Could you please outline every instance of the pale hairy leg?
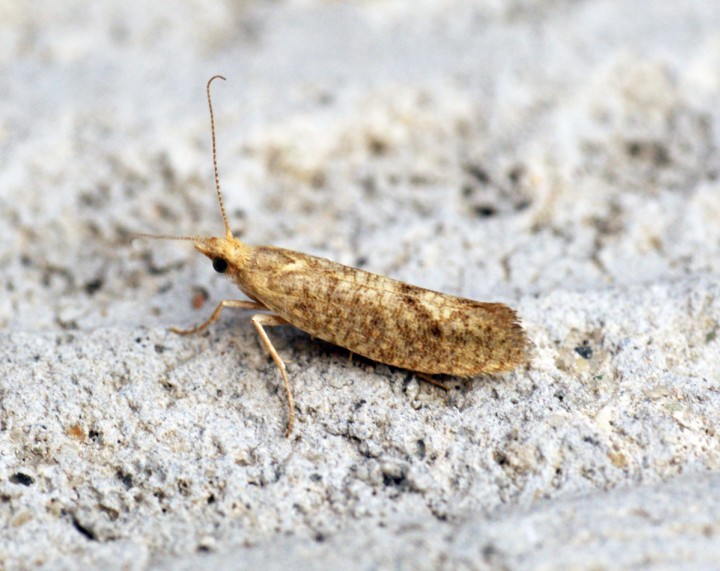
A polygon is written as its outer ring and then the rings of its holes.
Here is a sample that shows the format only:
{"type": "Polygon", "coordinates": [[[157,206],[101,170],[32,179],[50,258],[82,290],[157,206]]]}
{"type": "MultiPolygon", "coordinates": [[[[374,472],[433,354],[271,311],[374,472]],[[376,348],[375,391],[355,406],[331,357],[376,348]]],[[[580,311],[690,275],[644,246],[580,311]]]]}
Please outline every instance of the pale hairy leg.
{"type": "Polygon", "coordinates": [[[217,321],[225,307],[230,307],[244,309],[264,310],[268,308],[257,302],[246,300],[222,300],[217,306],[209,318],[199,326],[189,329],[170,328],[171,332],[182,335],[188,335],[200,332],[204,330],[216,321],[217,321]]]}
{"type": "Polygon", "coordinates": [[[270,353],[276,365],[280,371],[283,381],[289,408],[289,416],[285,436],[288,437],[291,433],[293,428],[295,415],[294,410],[294,399],[290,388],[285,365],[283,361],[272,344],[263,326],[270,326],[289,325],[289,323],[278,315],[270,314],[257,314],[252,317],[251,320],[266,347],[270,353]]]}

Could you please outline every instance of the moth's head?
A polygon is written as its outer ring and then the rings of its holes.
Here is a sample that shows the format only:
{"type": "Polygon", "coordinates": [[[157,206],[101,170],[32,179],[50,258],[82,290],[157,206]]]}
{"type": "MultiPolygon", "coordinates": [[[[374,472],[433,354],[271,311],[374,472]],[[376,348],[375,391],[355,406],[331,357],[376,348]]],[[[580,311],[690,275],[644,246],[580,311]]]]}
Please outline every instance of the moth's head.
{"type": "Polygon", "coordinates": [[[245,266],[250,253],[251,247],[250,247],[231,235],[224,237],[217,237],[199,238],[194,241],[194,248],[210,259],[214,270],[219,273],[234,275],[241,268],[245,266]]]}

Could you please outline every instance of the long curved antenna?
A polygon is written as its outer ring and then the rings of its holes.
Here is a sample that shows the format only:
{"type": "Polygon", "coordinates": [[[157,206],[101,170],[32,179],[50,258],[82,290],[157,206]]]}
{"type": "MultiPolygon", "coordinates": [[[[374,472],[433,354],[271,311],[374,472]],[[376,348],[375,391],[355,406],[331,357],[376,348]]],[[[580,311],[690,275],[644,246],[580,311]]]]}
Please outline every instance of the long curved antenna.
{"type": "Polygon", "coordinates": [[[209,79],[206,89],[210,115],[212,142],[212,154],[214,171],[215,183],[218,200],[226,231],[226,238],[233,238],[233,235],[230,229],[223,202],[220,186],[217,161],[215,126],[213,108],[211,98],[210,89],[211,83],[216,79],[220,79],[225,80],[226,78],[220,75],[215,75],[209,79]]]}

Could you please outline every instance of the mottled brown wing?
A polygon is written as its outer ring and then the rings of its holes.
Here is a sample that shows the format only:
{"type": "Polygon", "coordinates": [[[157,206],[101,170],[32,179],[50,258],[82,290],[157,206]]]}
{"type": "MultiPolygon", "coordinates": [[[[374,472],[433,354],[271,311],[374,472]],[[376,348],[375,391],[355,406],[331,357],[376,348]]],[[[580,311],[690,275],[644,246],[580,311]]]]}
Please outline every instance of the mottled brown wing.
{"type": "Polygon", "coordinates": [[[417,287],[379,275],[342,265],[326,259],[272,247],[253,248],[253,257],[236,279],[241,289],[295,326],[317,337],[379,362],[428,374],[446,374],[466,376],[510,370],[526,359],[528,343],[515,311],[503,304],[478,302],[417,287]]]}

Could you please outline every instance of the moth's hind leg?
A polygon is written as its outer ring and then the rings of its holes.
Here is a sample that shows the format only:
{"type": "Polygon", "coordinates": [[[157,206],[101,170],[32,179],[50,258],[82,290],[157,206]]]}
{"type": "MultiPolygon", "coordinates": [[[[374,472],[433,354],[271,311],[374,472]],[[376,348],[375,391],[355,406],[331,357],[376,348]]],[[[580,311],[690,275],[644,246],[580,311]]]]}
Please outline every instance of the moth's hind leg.
{"type": "Polygon", "coordinates": [[[437,380],[430,375],[425,373],[415,372],[415,376],[421,380],[440,388],[447,392],[450,388],[445,384],[437,380]]]}
{"type": "Polygon", "coordinates": [[[268,314],[257,314],[252,317],[251,320],[266,347],[270,353],[276,365],[280,371],[283,381],[289,408],[289,416],[285,436],[287,437],[291,434],[294,423],[294,399],[290,388],[285,365],[283,361],[275,349],[265,331],[262,325],[269,326],[288,325],[289,323],[278,315],[268,314]]]}
{"type": "Polygon", "coordinates": [[[199,326],[189,329],[170,328],[171,332],[182,335],[188,335],[200,332],[204,330],[216,321],[217,321],[224,307],[231,307],[245,309],[265,310],[268,308],[257,302],[246,300],[222,300],[217,306],[209,318],[199,326]]]}

